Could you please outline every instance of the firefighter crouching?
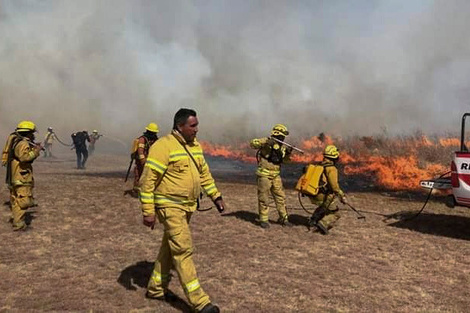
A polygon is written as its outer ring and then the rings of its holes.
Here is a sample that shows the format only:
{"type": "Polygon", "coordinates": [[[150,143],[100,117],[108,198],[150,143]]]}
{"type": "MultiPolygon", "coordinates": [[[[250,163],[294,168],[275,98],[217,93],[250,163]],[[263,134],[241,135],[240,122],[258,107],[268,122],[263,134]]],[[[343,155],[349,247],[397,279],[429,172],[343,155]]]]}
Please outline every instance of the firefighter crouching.
{"type": "Polygon", "coordinates": [[[143,135],[135,139],[136,143],[135,152],[134,150],[132,156],[135,161],[134,174],[133,192],[137,197],[139,190],[139,181],[144,169],[144,165],[145,165],[150,148],[154,142],[158,140],[158,136],[159,128],[156,123],[149,123],[146,128],[146,130],[143,135]]]}
{"type": "Polygon", "coordinates": [[[35,124],[30,121],[22,121],[17,126],[16,131],[9,136],[4,148],[2,158],[2,165],[7,167],[6,182],[10,191],[10,198],[13,230],[27,230],[27,225],[25,221],[25,210],[31,207],[35,206],[33,198],[33,191],[34,183],[32,163],[39,155],[42,148],[41,144],[34,143],[36,128],[35,124]]]}
{"type": "Polygon", "coordinates": [[[312,215],[309,220],[309,226],[315,227],[323,234],[328,234],[328,229],[332,228],[334,224],[340,217],[337,208],[333,209],[333,205],[336,197],[339,197],[341,203],[345,204],[347,203],[347,199],[344,193],[340,188],[338,180],[338,170],[336,166],[339,159],[339,152],[336,146],[332,145],[329,145],[325,147],[323,155],[324,157],[320,165],[324,168],[323,174],[321,178],[323,185],[319,193],[315,196],[308,196],[312,203],[319,206],[312,215]]]}
{"type": "MultiPolygon", "coordinates": [[[[286,196],[284,191],[280,174],[281,164],[289,159],[292,149],[276,142],[273,139],[265,137],[251,140],[250,145],[253,149],[258,149],[258,166],[257,173],[259,222],[262,228],[269,228],[269,219],[268,215],[269,211],[268,203],[269,199],[269,194],[272,193],[279,216],[278,222],[285,226],[292,226],[288,219],[285,201],[286,196]]],[[[271,137],[284,141],[285,137],[289,134],[287,127],[281,124],[276,124],[271,131],[271,137]]]]}
{"type": "Polygon", "coordinates": [[[171,267],[177,271],[179,279],[188,300],[196,312],[211,313],[219,313],[219,308],[211,303],[209,296],[205,293],[200,285],[192,258],[193,247],[189,225],[191,216],[197,208],[197,200],[202,189],[212,199],[220,211],[225,205],[212,177],[207,163],[204,158],[202,148],[195,138],[198,131],[198,121],[195,111],[190,109],[179,109],[174,118],[174,125],[171,134],[164,136],[153,144],[150,149],[140,182],[140,200],[142,207],[144,225],[153,228],[157,219],[163,225],[164,231],[160,249],[148,286],[146,297],[164,301],[175,301],[177,297],[168,290],[171,267]]]}

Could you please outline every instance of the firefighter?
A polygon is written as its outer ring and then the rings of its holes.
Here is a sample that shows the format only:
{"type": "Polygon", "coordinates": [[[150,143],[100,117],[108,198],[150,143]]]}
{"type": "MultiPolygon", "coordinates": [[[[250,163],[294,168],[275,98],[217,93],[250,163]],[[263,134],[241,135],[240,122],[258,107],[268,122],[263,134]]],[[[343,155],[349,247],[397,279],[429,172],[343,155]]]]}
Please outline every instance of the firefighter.
{"type": "Polygon", "coordinates": [[[219,312],[219,308],[211,303],[209,297],[200,286],[192,256],[193,248],[189,224],[191,216],[197,208],[197,200],[202,189],[218,208],[226,207],[216,186],[203,155],[202,148],[196,140],[196,135],[198,131],[198,120],[195,111],[190,109],[179,109],[174,118],[174,124],[172,132],[159,140],[151,146],[141,179],[140,200],[142,204],[143,218],[144,225],[153,228],[157,219],[163,226],[163,237],[159,253],[148,285],[146,297],[166,301],[174,301],[176,296],[168,290],[171,267],[176,270],[186,296],[196,312],[213,313],[219,312]]]}
{"type": "Polygon", "coordinates": [[[7,168],[6,182],[10,191],[11,215],[12,226],[14,231],[26,230],[28,226],[25,221],[26,209],[35,206],[33,198],[33,191],[34,183],[32,163],[39,155],[41,150],[43,149],[40,143],[34,143],[36,128],[35,124],[30,121],[22,121],[17,126],[15,132],[10,135],[3,151],[6,156],[6,160],[5,164],[7,168]]]}
{"type": "Polygon", "coordinates": [[[285,199],[286,198],[280,174],[281,164],[289,160],[292,148],[283,145],[273,140],[273,138],[283,141],[289,133],[287,127],[281,124],[276,124],[272,129],[271,134],[271,138],[265,137],[251,140],[250,145],[253,149],[258,149],[257,160],[258,158],[258,167],[256,172],[258,189],[258,205],[260,226],[263,228],[269,228],[269,219],[268,215],[269,211],[268,203],[269,199],[269,193],[273,196],[279,216],[278,222],[284,226],[292,226],[288,219],[288,215],[286,210],[285,199]]]}
{"type": "Polygon", "coordinates": [[[92,155],[95,149],[95,145],[97,141],[98,141],[101,136],[104,136],[101,134],[99,134],[97,130],[93,130],[91,135],[88,137],[90,137],[89,150],[89,154],[92,155]]]}
{"type": "Polygon", "coordinates": [[[71,135],[73,142],[73,146],[75,146],[71,149],[75,149],[76,154],[77,158],[77,169],[85,169],[85,165],[88,157],[88,152],[87,148],[86,141],[90,142],[90,138],[87,131],[85,130],[80,132],[74,133],[71,135]]]}
{"type": "Polygon", "coordinates": [[[332,145],[329,145],[325,147],[323,154],[323,160],[321,164],[324,168],[324,175],[322,175],[322,180],[325,185],[316,196],[309,197],[312,203],[319,206],[312,215],[309,220],[309,226],[314,227],[323,234],[328,234],[328,229],[332,228],[334,224],[340,217],[338,213],[338,208],[334,209],[332,207],[336,197],[339,197],[341,203],[345,204],[347,203],[347,199],[344,193],[340,188],[338,180],[338,170],[336,166],[340,155],[336,146],[332,145]]]}
{"type": "Polygon", "coordinates": [[[154,142],[158,140],[158,136],[159,128],[157,124],[152,122],[147,125],[146,130],[141,136],[137,138],[137,144],[136,151],[132,154],[135,161],[134,171],[134,175],[133,194],[138,195],[139,189],[139,181],[143,171],[146,162],[150,147],[152,146],[154,142]]]}
{"type": "Polygon", "coordinates": [[[44,153],[44,157],[52,157],[52,146],[53,142],[56,138],[56,136],[54,132],[52,127],[48,127],[47,132],[45,136],[44,143],[44,149],[45,147],[44,153]]]}

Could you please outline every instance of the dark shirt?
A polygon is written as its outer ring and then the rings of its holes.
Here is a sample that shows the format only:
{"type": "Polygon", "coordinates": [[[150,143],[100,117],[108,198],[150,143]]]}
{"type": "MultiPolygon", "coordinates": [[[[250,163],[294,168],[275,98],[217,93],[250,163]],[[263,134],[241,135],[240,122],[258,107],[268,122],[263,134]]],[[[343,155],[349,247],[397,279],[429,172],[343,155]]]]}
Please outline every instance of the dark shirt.
{"type": "Polygon", "coordinates": [[[71,135],[75,149],[80,150],[87,149],[86,145],[86,141],[90,142],[90,138],[87,132],[83,131],[82,132],[78,132],[71,135]]]}

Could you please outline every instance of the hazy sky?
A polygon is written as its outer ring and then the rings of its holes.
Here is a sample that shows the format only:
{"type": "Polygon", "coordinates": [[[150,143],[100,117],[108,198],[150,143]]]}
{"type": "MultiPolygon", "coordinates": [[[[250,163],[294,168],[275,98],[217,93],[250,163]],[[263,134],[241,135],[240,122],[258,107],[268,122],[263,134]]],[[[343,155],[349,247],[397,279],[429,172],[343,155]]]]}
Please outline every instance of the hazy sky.
{"type": "Polygon", "coordinates": [[[64,135],[79,129],[96,129],[127,140],[141,133],[147,122],[156,121],[164,134],[170,129],[175,111],[181,107],[196,108],[201,123],[200,138],[219,141],[263,135],[276,123],[286,123],[294,136],[315,135],[322,131],[342,136],[354,134],[368,135],[380,133],[385,129],[390,133],[406,133],[420,129],[426,132],[458,131],[461,114],[470,110],[470,18],[470,1],[378,0],[268,1],[100,0],[0,0],[0,134],[7,134],[22,118],[36,121],[42,130],[51,125],[64,135]]]}

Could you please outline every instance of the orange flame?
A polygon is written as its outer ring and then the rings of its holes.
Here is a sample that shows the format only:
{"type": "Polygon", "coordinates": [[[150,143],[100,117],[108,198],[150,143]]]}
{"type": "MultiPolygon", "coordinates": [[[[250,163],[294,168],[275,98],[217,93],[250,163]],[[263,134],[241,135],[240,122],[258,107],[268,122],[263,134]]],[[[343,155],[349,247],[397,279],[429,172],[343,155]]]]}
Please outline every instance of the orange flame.
{"type": "MultiPolygon", "coordinates": [[[[440,159],[435,156],[451,156],[450,148],[460,145],[460,140],[456,138],[444,138],[432,140],[425,136],[419,136],[403,138],[361,137],[344,140],[340,138],[333,139],[329,136],[322,134],[301,141],[300,146],[306,153],[302,154],[294,152],[291,156],[291,161],[297,163],[310,163],[322,161],[322,152],[325,146],[336,142],[340,149],[341,156],[340,161],[344,166],[344,175],[354,175],[371,180],[371,184],[392,190],[419,190],[419,180],[432,178],[447,171],[449,160],[444,157],[440,159]]],[[[227,158],[240,160],[251,163],[256,162],[256,152],[247,143],[236,145],[214,145],[207,142],[201,142],[206,154],[214,156],[221,156],[227,158]]]]}

